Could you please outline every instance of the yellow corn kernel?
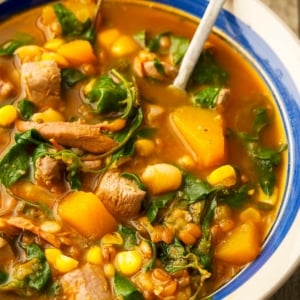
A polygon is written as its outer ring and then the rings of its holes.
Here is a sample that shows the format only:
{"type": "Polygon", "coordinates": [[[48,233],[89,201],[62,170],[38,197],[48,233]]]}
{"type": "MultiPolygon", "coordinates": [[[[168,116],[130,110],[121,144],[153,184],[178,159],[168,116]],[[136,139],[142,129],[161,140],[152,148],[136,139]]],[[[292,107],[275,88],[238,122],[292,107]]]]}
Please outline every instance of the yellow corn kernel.
{"type": "Polygon", "coordinates": [[[114,41],[111,48],[111,54],[116,57],[121,57],[126,56],[132,54],[139,49],[139,45],[137,44],[133,38],[127,35],[122,35],[114,41]]]}
{"type": "Polygon", "coordinates": [[[70,66],[70,64],[67,60],[66,58],[59,54],[54,52],[46,52],[42,54],[41,55],[41,60],[51,60],[55,61],[60,68],[65,68],[70,66]]]}
{"type": "Polygon", "coordinates": [[[250,221],[255,222],[260,222],[261,220],[261,216],[260,212],[256,209],[252,207],[250,207],[241,212],[240,216],[240,220],[245,223],[246,222],[250,221]]]}
{"type": "Polygon", "coordinates": [[[65,42],[63,39],[57,38],[56,38],[48,40],[44,45],[44,48],[48,50],[55,51],[65,42]]]}
{"type": "Polygon", "coordinates": [[[213,186],[222,185],[228,187],[232,186],[236,184],[236,173],[234,168],[230,165],[224,165],[212,171],[207,177],[207,182],[213,186]]]}
{"type": "Polygon", "coordinates": [[[87,262],[98,265],[101,265],[103,263],[103,259],[101,247],[99,246],[91,246],[93,247],[89,248],[86,254],[86,258],[87,262]]]}
{"type": "Polygon", "coordinates": [[[65,119],[63,115],[59,112],[51,108],[49,108],[45,110],[45,111],[33,114],[31,118],[32,121],[37,122],[42,122],[40,121],[47,122],[54,122],[65,121],[65,119]]]}
{"type": "Polygon", "coordinates": [[[62,253],[60,249],[54,248],[46,248],[45,251],[45,256],[47,260],[50,265],[54,266],[57,258],[58,256],[62,255],[62,253]]]}
{"type": "Polygon", "coordinates": [[[0,126],[4,127],[8,127],[12,125],[14,123],[18,116],[16,108],[12,105],[5,105],[0,108],[0,126]]]}
{"type": "Polygon", "coordinates": [[[128,251],[124,251],[120,252],[116,255],[115,260],[116,267],[122,274],[130,276],[134,274],[138,271],[139,271],[142,265],[142,258],[140,254],[137,250],[130,250],[128,251]]]}
{"type": "Polygon", "coordinates": [[[104,245],[122,245],[123,243],[123,239],[121,235],[117,232],[112,232],[114,233],[109,233],[104,235],[101,239],[101,244],[104,245]]]}
{"type": "Polygon", "coordinates": [[[66,273],[71,271],[78,267],[79,262],[71,257],[67,256],[63,254],[61,254],[57,256],[57,257],[54,264],[55,269],[62,273],[66,273]]]}
{"type": "Polygon", "coordinates": [[[54,221],[53,221],[47,220],[49,221],[45,221],[40,225],[40,229],[45,232],[50,233],[57,233],[61,231],[61,226],[58,222],[54,221]]]}
{"type": "Polygon", "coordinates": [[[99,33],[97,36],[97,40],[100,47],[104,47],[108,50],[109,50],[116,39],[121,35],[118,29],[112,28],[113,29],[108,29],[99,33]]]}
{"type": "Polygon", "coordinates": [[[42,47],[35,45],[26,45],[21,47],[20,47],[14,52],[19,58],[21,62],[22,63],[26,62],[30,62],[40,60],[40,58],[44,50],[42,47]]]}
{"type": "Polygon", "coordinates": [[[154,151],[155,150],[155,146],[153,141],[148,139],[140,139],[136,141],[135,145],[135,149],[138,155],[143,157],[147,157],[151,155],[154,151]]]}
{"type": "Polygon", "coordinates": [[[269,196],[264,193],[260,187],[259,189],[257,201],[260,208],[268,210],[269,209],[271,209],[275,207],[277,202],[279,192],[277,187],[275,185],[274,189],[273,194],[269,196]]]}
{"type": "Polygon", "coordinates": [[[182,175],[180,170],[176,167],[170,164],[163,163],[156,164],[147,166],[143,173],[141,177],[142,180],[146,185],[152,194],[159,194],[176,190],[180,187],[182,180],[182,175]]]}

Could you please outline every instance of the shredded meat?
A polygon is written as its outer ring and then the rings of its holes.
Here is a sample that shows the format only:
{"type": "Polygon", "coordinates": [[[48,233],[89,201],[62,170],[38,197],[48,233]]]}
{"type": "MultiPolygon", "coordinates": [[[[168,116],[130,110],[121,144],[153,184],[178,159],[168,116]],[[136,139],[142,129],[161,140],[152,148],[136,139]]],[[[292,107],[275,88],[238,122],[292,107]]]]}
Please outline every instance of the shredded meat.
{"type": "Polygon", "coordinates": [[[116,169],[112,169],[107,171],[101,176],[95,193],[101,200],[106,207],[115,218],[120,219],[136,216],[139,213],[141,206],[142,201],[145,196],[145,191],[141,190],[138,186],[134,181],[124,177],[122,177],[120,171],[116,169]]]}
{"type": "Polygon", "coordinates": [[[61,103],[60,92],[61,94],[61,74],[60,70],[55,61],[48,60],[50,61],[43,61],[27,62],[22,64],[21,73],[22,82],[23,82],[27,96],[37,107],[39,110],[49,108],[49,107],[56,108],[60,107],[61,103]]]}
{"type": "Polygon", "coordinates": [[[16,128],[22,132],[33,128],[37,130],[45,139],[54,139],[57,143],[67,147],[80,148],[88,152],[98,154],[104,153],[110,150],[115,146],[116,146],[116,142],[101,132],[101,125],[94,124],[96,125],[78,123],[64,122],[47,122],[41,123],[33,122],[29,122],[18,120],[16,123],[16,128]]]}
{"type": "Polygon", "coordinates": [[[9,81],[4,80],[0,79],[0,101],[6,100],[8,98],[15,95],[16,91],[12,83],[9,81]]]}
{"type": "Polygon", "coordinates": [[[64,171],[65,167],[64,163],[60,160],[53,158],[49,156],[45,156],[37,159],[35,166],[36,167],[35,172],[35,178],[36,180],[39,184],[48,188],[52,191],[55,192],[63,191],[65,187],[64,180],[64,171]]]}
{"type": "Polygon", "coordinates": [[[88,264],[86,264],[80,268],[66,274],[62,276],[60,282],[62,286],[66,299],[79,300],[109,300],[114,299],[110,291],[110,287],[104,275],[102,268],[99,266],[88,264]]]}
{"type": "Polygon", "coordinates": [[[222,88],[219,93],[218,96],[216,103],[216,107],[219,112],[223,112],[225,110],[226,106],[228,103],[230,95],[230,89],[226,88],[222,88]]]}
{"type": "Polygon", "coordinates": [[[1,218],[0,221],[0,228],[1,230],[9,235],[15,235],[17,229],[25,230],[29,231],[45,240],[52,245],[57,248],[59,248],[61,244],[61,242],[57,237],[57,236],[51,233],[42,231],[38,226],[32,223],[32,221],[26,218],[22,217],[11,217],[7,219],[8,220],[1,218]]]}

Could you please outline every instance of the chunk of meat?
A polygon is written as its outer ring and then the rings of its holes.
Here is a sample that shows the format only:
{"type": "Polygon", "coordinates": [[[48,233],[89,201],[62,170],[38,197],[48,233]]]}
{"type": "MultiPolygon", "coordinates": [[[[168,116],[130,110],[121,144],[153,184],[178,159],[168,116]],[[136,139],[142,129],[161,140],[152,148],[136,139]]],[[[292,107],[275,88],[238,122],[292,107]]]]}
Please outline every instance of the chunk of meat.
{"type": "Polygon", "coordinates": [[[51,157],[47,155],[47,156],[42,157],[38,158],[35,164],[36,169],[35,170],[35,178],[37,182],[41,185],[46,187],[52,191],[55,192],[63,191],[65,187],[64,176],[65,167],[64,163],[60,160],[51,157]]]}
{"type": "Polygon", "coordinates": [[[119,170],[115,169],[107,170],[101,177],[95,192],[100,199],[109,211],[114,217],[118,219],[122,219],[135,216],[139,213],[141,206],[142,201],[145,196],[145,191],[141,190],[138,186],[134,181],[122,176],[119,170]]]}
{"type": "Polygon", "coordinates": [[[0,228],[5,232],[13,232],[15,227],[16,228],[29,231],[45,240],[52,245],[57,248],[59,248],[61,244],[61,242],[57,237],[56,235],[51,233],[42,231],[38,226],[32,223],[32,221],[26,218],[22,217],[11,217],[8,219],[1,219],[1,224],[0,228]]]}
{"type": "Polygon", "coordinates": [[[113,299],[110,289],[110,287],[104,275],[103,269],[99,266],[88,264],[86,264],[80,268],[65,274],[61,277],[60,282],[66,299],[79,300],[109,300],[113,299]]]}
{"type": "Polygon", "coordinates": [[[40,110],[45,109],[51,107],[56,109],[60,107],[61,103],[60,92],[61,94],[61,74],[60,70],[55,61],[50,60],[48,61],[43,61],[27,62],[22,65],[21,72],[21,76],[27,96],[37,107],[40,110]]]}
{"type": "Polygon", "coordinates": [[[36,129],[40,133],[42,137],[49,140],[54,139],[57,143],[67,147],[80,148],[88,152],[98,154],[104,153],[110,150],[118,144],[106,135],[102,134],[101,129],[102,129],[101,125],[94,124],[96,125],[78,123],[72,122],[46,122],[42,123],[32,122],[17,120],[15,124],[17,129],[22,132],[31,129],[36,129]]]}
{"type": "Polygon", "coordinates": [[[146,77],[161,81],[175,78],[178,72],[178,68],[171,63],[159,60],[154,54],[146,51],[141,51],[138,56],[134,59],[133,68],[136,75],[140,77],[146,77]]]}

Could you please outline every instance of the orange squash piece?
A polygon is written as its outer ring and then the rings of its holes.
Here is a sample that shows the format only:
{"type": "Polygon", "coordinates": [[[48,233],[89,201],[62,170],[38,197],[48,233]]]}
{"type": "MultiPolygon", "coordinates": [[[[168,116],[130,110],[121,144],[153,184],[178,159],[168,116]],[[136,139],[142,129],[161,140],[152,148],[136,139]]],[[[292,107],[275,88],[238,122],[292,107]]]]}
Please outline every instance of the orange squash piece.
{"type": "Polygon", "coordinates": [[[203,109],[198,107],[182,106],[171,113],[170,117],[171,123],[175,133],[183,144],[193,157],[197,163],[203,167],[207,168],[219,165],[223,163],[225,159],[225,141],[223,131],[223,120],[221,115],[215,110],[203,109]]]}
{"type": "Polygon", "coordinates": [[[82,40],[76,40],[63,44],[58,48],[57,53],[64,57],[72,66],[79,66],[83,64],[94,63],[95,63],[97,59],[93,51],[93,49],[91,45],[88,41],[82,40]]]}
{"type": "Polygon", "coordinates": [[[240,225],[234,229],[228,235],[221,243],[216,246],[215,251],[215,258],[216,258],[225,262],[237,265],[242,265],[250,262],[254,260],[258,255],[260,251],[261,235],[257,226],[252,222],[247,222],[240,225]]]}
{"type": "Polygon", "coordinates": [[[104,234],[115,231],[117,227],[117,223],[113,216],[108,212],[103,204],[98,197],[94,194],[90,192],[77,191],[70,193],[63,199],[58,208],[58,212],[61,218],[81,234],[86,237],[91,239],[98,238],[102,237],[104,234]]]}

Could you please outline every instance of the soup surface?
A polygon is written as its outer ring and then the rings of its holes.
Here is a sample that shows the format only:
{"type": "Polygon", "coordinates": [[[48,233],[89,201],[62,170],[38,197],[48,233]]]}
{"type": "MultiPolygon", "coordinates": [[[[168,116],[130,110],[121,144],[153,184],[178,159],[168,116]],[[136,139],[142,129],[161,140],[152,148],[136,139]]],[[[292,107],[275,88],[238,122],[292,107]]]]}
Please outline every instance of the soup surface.
{"type": "Polygon", "coordinates": [[[70,0],[39,7],[11,18],[0,25],[0,154],[1,207],[0,212],[0,299],[32,298],[36,299],[199,299],[211,294],[257,257],[276,217],[284,185],[286,145],[282,125],[270,92],[254,68],[243,56],[218,34],[211,35],[189,81],[186,91],[178,91],[171,86],[197,24],[186,16],[145,1],[104,1],[101,16],[94,25],[95,2],[91,0],[70,0]]]}

